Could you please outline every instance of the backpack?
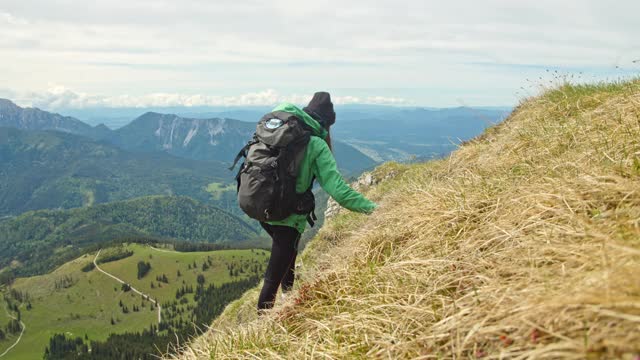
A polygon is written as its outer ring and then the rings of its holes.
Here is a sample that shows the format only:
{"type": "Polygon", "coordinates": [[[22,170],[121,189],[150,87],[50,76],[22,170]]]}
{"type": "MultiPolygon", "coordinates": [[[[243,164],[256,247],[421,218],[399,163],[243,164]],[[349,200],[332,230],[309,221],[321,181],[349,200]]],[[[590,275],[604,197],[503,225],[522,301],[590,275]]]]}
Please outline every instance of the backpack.
{"type": "Polygon", "coordinates": [[[230,168],[233,169],[242,156],[245,159],[236,176],[238,205],[250,217],[262,222],[283,220],[294,213],[307,215],[307,220],[312,227],[316,218],[314,213],[315,201],[312,191],[313,182],[307,191],[302,194],[296,194],[296,180],[312,131],[299,117],[287,112],[278,111],[264,115],[258,123],[252,139],[239,152],[230,168]]]}

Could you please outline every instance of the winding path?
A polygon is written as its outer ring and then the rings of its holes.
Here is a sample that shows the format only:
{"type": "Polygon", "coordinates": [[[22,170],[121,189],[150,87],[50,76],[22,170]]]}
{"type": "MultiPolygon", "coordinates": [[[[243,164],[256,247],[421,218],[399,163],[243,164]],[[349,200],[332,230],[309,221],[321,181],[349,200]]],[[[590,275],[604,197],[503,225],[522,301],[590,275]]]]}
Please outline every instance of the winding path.
{"type": "Polygon", "coordinates": [[[153,250],[161,252],[177,254],[183,254],[185,253],[181,252],[169,250],[157,248],[150,245],[150,248],[153,250]]]}
{"type": "Polygon", "coordinates": [[[97,262],[101,249],[97,253],[93,261],[93,263],[97,270],[113,279],[122,284],[125,284],[129,286],[131,290],[140,295],[147,298],[150,301],[154,303],[157,309],[158,313],[158,323],[162,322],[161,321],[161,307],[159,303],[149,295],[145,294],[131,286],[130,284],[115,276],[105,271],[98,266],[97,262]]]}
{"type": "MultiPolygon", "coordinates": [[[[23,335],[26,328],[26,326],[20,319],[20,324],[22,329],[20,334],[16,341],[1,354],[0,353],[0,357],[4,356],[11,350],[21,341],[23,335]]],[[[8,316],[15,320],[19,320],[17,318],[12,315],[11,314],[8,310],[5,304],[5,310],[8,316]]]]}

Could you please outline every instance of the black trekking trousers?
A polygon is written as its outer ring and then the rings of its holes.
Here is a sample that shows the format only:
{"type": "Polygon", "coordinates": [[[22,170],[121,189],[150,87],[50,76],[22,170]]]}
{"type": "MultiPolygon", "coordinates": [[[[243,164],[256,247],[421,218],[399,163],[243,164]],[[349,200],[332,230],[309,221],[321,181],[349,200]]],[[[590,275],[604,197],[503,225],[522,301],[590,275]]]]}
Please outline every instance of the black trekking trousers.
{"type": "Polygon", "coordinates": [[[263,286],[258,301],[258,310],[269,309],[273,307],[278,289],[281,285],[282,292],[287,292],[293,287],[295,275],[295,264],[299,242],[301,235],[296,229],[286,226],[272,225],[262,222],[261,225],[272,238],[272,245],[270,259],[265,273],[263,286]]]}

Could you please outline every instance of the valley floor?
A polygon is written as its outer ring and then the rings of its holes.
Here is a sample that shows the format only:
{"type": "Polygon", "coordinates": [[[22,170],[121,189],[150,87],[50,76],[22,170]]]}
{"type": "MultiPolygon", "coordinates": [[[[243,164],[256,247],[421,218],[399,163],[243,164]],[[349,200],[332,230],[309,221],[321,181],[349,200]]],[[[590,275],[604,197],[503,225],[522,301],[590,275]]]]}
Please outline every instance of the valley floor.
{"type": "MultiPolygon", "coordinates": [[[[80,337],[86,340],[105,340],[112,333],[136,332],[158,324],[160,314],[176,316],[153,305],[156,300],[160,304],[177,300],[176,292],[185,286],[196,287],[198,275],[203,275],[206,283],[220,285],[252,276],[263,270],[268,253],[262,250],[227,250],[183,253],[134,244],[124,247],[134,252],[131,256],[97,265],[110,276],[95,268],[86,272],[81,269],[105,256],[104,250],[99,253],[87,254],[62,266],[49,274],[17,279],[11,289],[27,294],[32,307],[29,311],[24,302],[20,305],[21,317],[26,326],[23,337],[12,350],[7,348],[17,339],[16,335],[0,342],[0,353],[8,350],[5,359],[38,359],[42,357],[51,337],[58,332],[71,338],[80,337]],[[141,279],[137,278],[138,265],[140,261],[151,263],[151,270],[141,279]],[[149,301],[134,291],[124,291],[121,283],[112,277],[118,278],[149,296],[149,301]],[[243,273],[230,273],[229,266],[239,269],[244,266],[243,273]],[[156,280],[166,275],[166,282],[156,280]]],[[[186,302],[180,305],[187,316],[186,308],[194,303],[193,294],[183,295],[186,302]]],[[[0,319],[3,328],[9,319],[3,310],[0,319]]]]}

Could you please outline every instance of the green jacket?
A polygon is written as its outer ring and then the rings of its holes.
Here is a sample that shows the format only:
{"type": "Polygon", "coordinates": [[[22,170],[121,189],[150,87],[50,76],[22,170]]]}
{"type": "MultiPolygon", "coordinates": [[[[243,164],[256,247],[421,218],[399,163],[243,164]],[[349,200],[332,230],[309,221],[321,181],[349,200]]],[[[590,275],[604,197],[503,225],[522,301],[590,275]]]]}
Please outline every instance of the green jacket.
{"type": "MultiPolygon", "coordinates": [[[[363,213],[370,213],[378,206],[349,186],[344,180],[338,170],[335,159],[325,140],[327,132],[316,120],[294,105],[289,103],[284,103],[271,110],[288,112],[294,114],[312,128],[313,133],[305,151],[305,155],[301,163],[299,172],[296,182],[296,193],[303,193],[308,189],[314,176],[325,191],[342,206],[352,211],[363,213]]],[[[303,233],[307,225],[306,215],[294,214],[283,220],[268,222],[273,225],[282,225],[292,227],[303,233]]]]}

